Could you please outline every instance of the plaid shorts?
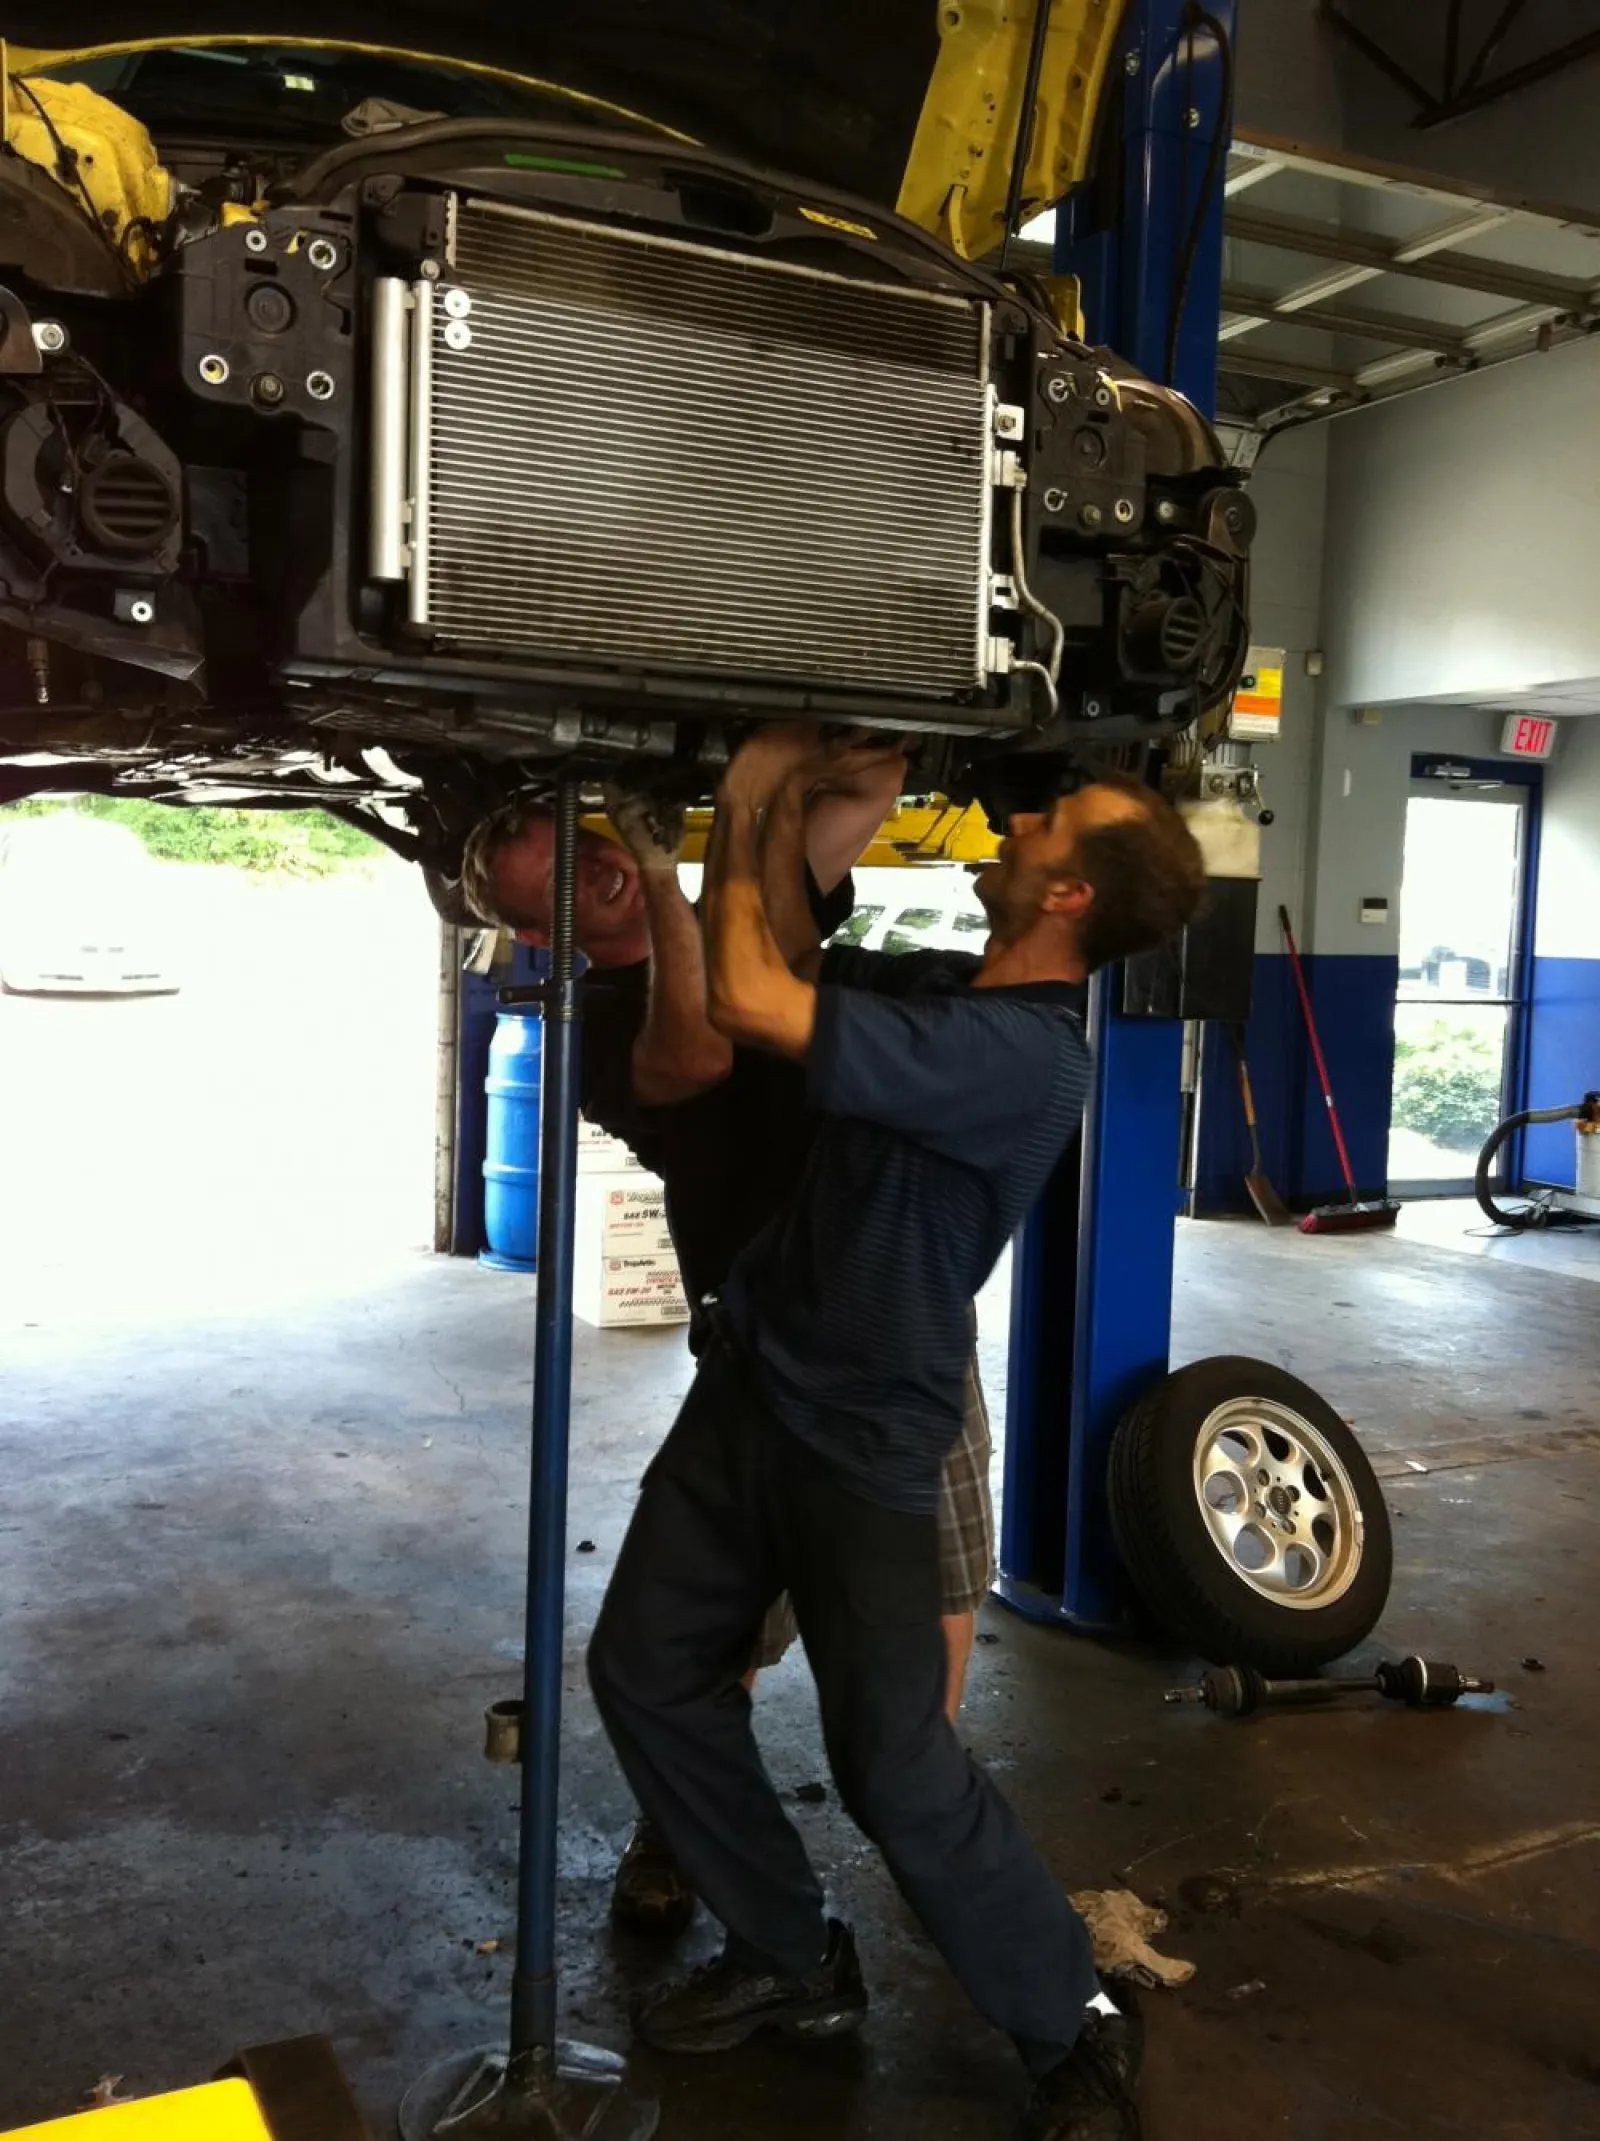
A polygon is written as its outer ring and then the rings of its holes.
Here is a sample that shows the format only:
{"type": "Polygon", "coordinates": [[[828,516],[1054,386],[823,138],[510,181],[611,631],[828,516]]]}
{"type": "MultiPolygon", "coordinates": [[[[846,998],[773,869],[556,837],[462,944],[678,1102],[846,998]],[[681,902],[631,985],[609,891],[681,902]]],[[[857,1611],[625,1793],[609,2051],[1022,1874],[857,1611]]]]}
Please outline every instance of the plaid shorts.
{"type": "MultiPolygon", "coordinates": [[[[969,1359],[963,1429],[944,1466],[938,1515],[942,1586],[941,1611],[947,1618],[974,1613],[987,1595],[996,1573],[994,1519],[990,1479],[992,1444],[990,1423],[975,1354],[969,1359]]],[[[756,1660],[762,1670],[780,1661],[799,1634],[786,1593],[775,1601],[763,1622],[756,1660]]]]}

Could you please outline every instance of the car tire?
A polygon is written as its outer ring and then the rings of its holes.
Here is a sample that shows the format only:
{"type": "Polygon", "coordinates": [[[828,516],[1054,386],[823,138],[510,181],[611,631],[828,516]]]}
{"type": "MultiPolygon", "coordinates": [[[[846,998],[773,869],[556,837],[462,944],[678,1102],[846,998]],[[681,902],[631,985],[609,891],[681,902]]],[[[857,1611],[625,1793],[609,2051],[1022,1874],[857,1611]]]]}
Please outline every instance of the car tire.
{"type": "Polygon", "coordinates": [[[1370,1633],[1386,1605],[1392,1574],[1392,1529],[1378,1481],[1350,1426],[1309,1386],[1269,1363],[1229,1355],[1200,1361],[1162,1380],[1133,1407],[1117,1429],[1110,1455],[1108,1489],[1114,1533],[1133,1587],[1157,1623],[1195,1651],[1215,1663],[1252,1665],[1262,1672],[1291,1675],[1312,1671],[1345,1654],[1370,1633]]]}

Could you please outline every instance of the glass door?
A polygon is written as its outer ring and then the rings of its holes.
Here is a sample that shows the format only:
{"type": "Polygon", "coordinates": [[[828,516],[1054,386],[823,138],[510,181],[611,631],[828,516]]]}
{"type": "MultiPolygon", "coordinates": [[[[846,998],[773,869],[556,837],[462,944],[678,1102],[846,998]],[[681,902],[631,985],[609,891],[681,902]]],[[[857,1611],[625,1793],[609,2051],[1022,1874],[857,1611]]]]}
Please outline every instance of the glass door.
{"type": "Polygon", "coordinates": [[[1522,1022],[1524,878],[1527,847],[1528,791],[1520,785],[1430,779],[1413,781],[1406,817],[1400,916],[1400,974],[1396,1008],[1394,1082],[1388,1152],[1390,1190],[1407,1196],[1458,1195],[1470,1190],[1478,1150],[1494,1125],[1509,1111],[1513,1064],[1522,1022]]]}

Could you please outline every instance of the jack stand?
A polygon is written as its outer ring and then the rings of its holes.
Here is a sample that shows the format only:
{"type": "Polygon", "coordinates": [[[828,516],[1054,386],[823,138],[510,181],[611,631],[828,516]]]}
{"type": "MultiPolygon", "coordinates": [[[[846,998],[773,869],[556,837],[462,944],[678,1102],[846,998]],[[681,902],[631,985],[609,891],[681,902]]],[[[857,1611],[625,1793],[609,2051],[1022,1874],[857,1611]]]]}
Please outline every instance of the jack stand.
{"type": "Polygon", "coordinates": [[[526,1615],[517,1947],[508,2045],[457,2053],[435,2064],[408,2090],[398,2115],[402,2141],[470,2141],[479,2136],[529,2136],[535,2141],[647,2141],[659,2122],[659,2104],[631,2088],[626,2063],[613,2052],[556,2040],[555,1897],[566,1540],[580,988],[575,969],[575,897],[580,785],[570,776],[560,783],[556,816],[555,892],[549,981],[541,992],[544,1032],[541,1167],[532,1431],[529,1555],[526,1615]]]}
{"type": "Polygon", "coordinates": [[[659,2105],[629,2089],[626,2063],[620,2056],[594,2047],[560,2041],[552,2047],[536,2049],[522,2065],[501,2049],[485,2048],[453,2056],[431,2068],[409,2089],[400,2109],[401,2141],[476,2141],[476,2137],[525,2136],[535,2141],[648,2141],[659,2121],[659,2105]]]}

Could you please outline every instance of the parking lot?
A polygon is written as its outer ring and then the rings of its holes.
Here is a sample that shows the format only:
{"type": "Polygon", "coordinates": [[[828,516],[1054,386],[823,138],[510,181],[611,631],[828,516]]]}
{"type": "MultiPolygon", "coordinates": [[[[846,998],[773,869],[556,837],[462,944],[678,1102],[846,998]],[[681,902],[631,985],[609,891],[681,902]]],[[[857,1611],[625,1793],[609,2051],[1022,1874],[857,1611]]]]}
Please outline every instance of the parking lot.
{"type": "Polygon", "coordinates": [[[190,1309],[234,1310],[376,1251],[426,1243],[430,1235],[437,925],[416,878],[403,864],[386,859],[331,879],[297,882],[212,867],[165,866],[173,960],[183,986],[171,997],[0,997],[0,1114],[6,1141],[0,1181],[0,1300],[8,1324],[135,1319],[181,1290],[190,1309]]]}

